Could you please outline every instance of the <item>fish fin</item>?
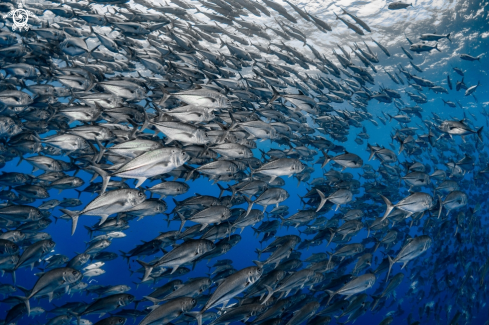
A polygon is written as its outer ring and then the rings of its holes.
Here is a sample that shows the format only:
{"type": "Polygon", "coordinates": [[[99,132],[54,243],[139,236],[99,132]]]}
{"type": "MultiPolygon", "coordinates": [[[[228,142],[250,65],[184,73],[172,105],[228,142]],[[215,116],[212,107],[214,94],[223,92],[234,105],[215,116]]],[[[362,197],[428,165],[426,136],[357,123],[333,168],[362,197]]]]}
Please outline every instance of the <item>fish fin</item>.
{"type": "Polygon", "coordinates": [[[330,302],[335,295],[335,292],[334,292],[330,290],[326,290],[327,294],[328,292],[329,297],[327,302],[326,305],[329,305],[330,302]]]}
{"type": "Polygon", "coordinates": [[[267,296],[262,303],[263,306],[270,298],[274,293],[274,290],[269,286],[265,284],[264,285],[268,292],[268,295],[267,296]]]}
{"type": "Polygon", "coordinates": [[[108,218],[110,216],[106,215],[100,215],[101,218],[98,225],[100,225],[104,223],[108,218]]]}
{"type": "Polygon", "coordinates": [[[136,183],[135,188],[137,188],[143,184],[147,179],[146,177],[140,177],[142,178],[137,178],[137,185],[136,183]]]}
{"type": "Polygon", "coordinates": [[[197,320],[198,324],[198,325],[202,325],[202,311],[196,312],[198,311],[193,311],[195,312],[187,312],[186,315],[193,317],[197,320]]]}
{"type": "Polygon", "coordinates": [[[25,303],[27,310],[27,315],[30,315],[30,303],[28,298],[26,297],[18,296],[14,296],[14,297],[19,299],[23,301],[25,303]]]}
{"type": "Polygon", "coordinates": [[[390,213],[391,213],[395,206],[384,196],[380,194],[379,194],[382,198],[387,206],[386,211],[383,217],[382,216],[382,221],[386,218],[387,218],[390,213]]]}
{"type": "Polygon", "coordinates": [[[185,215],[184,217],[180,212],[177,212],[178,217],[179,216],[181,220],[181,224],[179,230],[179,232],[180,234],[186,221],[185,215]]]}
{"type": "Polygon", "coordinates": [[[153,297],[149,296],[145,296],[143,297],[152,302],[153,302],[154,305],[156,305],[162,301],[164,301],[164,299],[157,299],[153,297]]]}
{"type": "Polygon", "coordinates": [[[263,267],[265,264],[262,262],[256,260],[252,260],[254,261],[252,262],[260,268],[264,268],[263,267]]]}
{"type": "Polygon", "coordinates": [[[443,207],[442,199],[440,195],[438,195],[440,207],[439,209],[438,218],[438,220],[440,216],[442,211],[443,207]]]}
{"type": "Polygon", "coordinates": [[[252,209],[254,202],[252,202],[246,195],[242,196],[244,197],[248,204],[248,206],[246,214],[244,217],[248,216],[250,212],[252,209]]]}
{"type": "Polygon", "coordinates": [[[321,198],[320,204],[319,205],[316,211],[317,212],[323,207],[326,202],[327,202],[328,198],[326,198],[322,192],[318,189],[316,189],[316,190],[321,198]]]}
{"type": "Polygon", "coordinates": [[[77,224],[80,213],[79,211],[72,211],[65,209],[60,209],[60,211],[68,215],[72,220],[72,231],[71,235],[73,235],[76,229],[77,224]]]}
{"type": "Polygon", "coordinates": [[[389,263],[388,271],[385,281],[386,283],[388,279],[393,265],[394,265],[395,261],[389,256],[387,256],[389,263]]]}
{"type": "Polygon", "coordinates": [[[145,270],[143,278],[141,281],[142,282],[146,281],[149,277],[153,269],[153,266],[149,264],[139,260],[136,261],[140,264],[140,265],[144,267],[145,270]]]}
{"type": "Polygon", "coordinates": [[[89,167],[101,176],[103,180],[102,189],[101,187],[100,195],[104,193],[105,192],[110,179],[110,177],[107,172],[96,166],[93,166],[93,165],[89,167]]]}

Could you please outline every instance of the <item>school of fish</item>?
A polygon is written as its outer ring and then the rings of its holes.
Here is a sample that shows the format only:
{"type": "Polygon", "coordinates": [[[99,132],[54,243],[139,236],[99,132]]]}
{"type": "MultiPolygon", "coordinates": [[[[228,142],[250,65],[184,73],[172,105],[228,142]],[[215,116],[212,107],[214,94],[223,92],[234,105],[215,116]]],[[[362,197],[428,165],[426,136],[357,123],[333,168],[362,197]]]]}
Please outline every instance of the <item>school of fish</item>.
{"type": "MultiPolygon", "coordinates": [[[[406,36],[405,46],[390,47],[368,36],[374,27],[345,8],[334,12],[334,22],[308,12],[306,7],[287,0],[171,0],[172,4],[146,0],[41,1],[28,3],[9,0],[0,3],[0,165],[15,167],[0,174],[0,252],[2,324],[97,325],[125,324],[129,318],[141,325],[172,324],[322,325],[367,322],[370,314],[383,313],[380,324],[436,324],[472,324],[479,313],[488,314],[488,232],[481,217],[487,214],[489,157],[485,149],[488,139],[489,112],[480,106],[485,123],[454,98],[477,100],[482,83],[465,84],[465,75],[482,67],[485,55],[468,50],[457,58],[459,64],[434,80],[425,78],[417,60],[456,42],[453,31],[406,36]],[[69,221],[71,236],[85,230],[86,250],[68,256],[56,253],[57,245],[50,234],[69,221]],[[115,259],[125,259],[131,280],[115,286],[94,282],[115,259]],[[356,40],[325,49],[311,44],[310,29],[326,38],[344,25],[356,40]],[[232,262],[241,254],[236,248],[246,227],[259,237],[246,239],[255,258],[245,268],[235,269],[232,262]],[[128,232],[131,226],[150,215],[164,225],[156,238],[128,232]],[[366,125],[383,129],[386,142],[381,144],[370,141],[366,125]],[[130,251],[110,252],[113,243],[141,240],[130,251]],[[349,138],[368,152],[368,162],[347,146],[349,138]],[[435,99],[441,110],[436,113],[423,111],[423,105],[435,99]],[[285,186],[287,176],[297,179],[297,193],[285,186]],[[447,107],[459,110],[462,118],[450,117],[442,111],[447,107]],[[209,274],[195,273],[195,266],[209,262],[209,274]],[[300,200],[301,210],[289,211],[288,200],[300,200]],[[395,65],[382,64],[395,50],[395,65]],[[138,287],[146,287],[147,295],[130,294],[138,287]],[[402,284],[410,288],[400,296],[395,292],[402,284]],[[28,29],[15,24],[28,16],[28,29]],[[50,301],[51,310],[38,306],[39,301],[50,301]],[[419,308],[404,310],[403,299],[419,308]],[[381,105],[380,114],[372,114],[372,105],[381,105]],[[18,275],[21,269],[31,270],[28,277],[18,275]],[[218,189],[220,195],[209,195],[208,188],[218,189]],[[207,178],[206,187],[192,184],[207,178]],[[59,190],[64,200],[50,197],[59,190]]],[[[382,9],[400,13],[417,8],[407,1],[391,1],[382,9]]]]}

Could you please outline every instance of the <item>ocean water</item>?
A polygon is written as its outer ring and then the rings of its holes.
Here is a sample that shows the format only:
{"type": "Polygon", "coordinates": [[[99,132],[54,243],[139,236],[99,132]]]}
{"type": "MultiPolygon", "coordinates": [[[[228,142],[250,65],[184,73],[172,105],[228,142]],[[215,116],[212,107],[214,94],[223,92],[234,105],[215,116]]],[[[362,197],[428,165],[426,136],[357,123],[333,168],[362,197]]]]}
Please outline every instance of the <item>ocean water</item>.
{"type": "MultiPolygon", "coordinates": [[[[395,264],[391,275],[400,272],[406,274],[403,282],[381,310],[374,313],[370,311],[356,320],[355,324],[379,324],[389,313],[393,313],[394,324],[407,324],[408,314],[413,313],[412,320],[425,324],[448,324],[459,310],[463,315],[457,324],[484,324],[489,318],[487,281],[479,287],[479,269],[487,261],[488,251],[487,209],[489,190],[486,182],[473,182],[477,171],[486,168],[489,124],[484,112],[488,110],[489,102],[488,53],[489,47],[489,1],[414,1],[413,6],[405,10],[393,11],[387,10],[385,1],[293,1],[299,6],[332,24],[333,32],[325,34],[308,30],[309,26],[301,21],[296,25],[310,36],[310,44],[329,55],[337,42],[345,47],[364,40],[379,54],[374,90],[380,85],[402,92],[402,99],[408,104],[409,98],[403,91],[407,86],[395,85],[384,72],[383,68],[391,72],[398,63],[413,73],[448,89],[446,81],[449,74],[453,84],[462,79],[451,67],[457,67],[465,71],[464,82],[469,86],[481,83],[474,96],[465,97],[462,91],[450,90],[448,94],[437,94],[425,88],[423,92],[428,96],[428,103],[422,105],[422,119],[415,117],[409,126],[423,125],[424,120],[433,121],[433,112],[445,120],[460,120],[467,116],[476,128],[484,126],[483,143],[467,153],[475,159],[476,167],[465,175],[461,191],[469,193],[469,206],[482,205],[478,213],[482,227],[473,231],[478,241],[471,244],[459,245],[453,236],[455,212],[444,222],[436,223],[442,229],[433,240],[432,248],[411,262],[401,271],[399,264],[395,264]],[[416,42],[421,33],[451,34],[451,42],[445,39],[438,41],[440,52],[434,51],[415,54],[413,62],[425,71],[419,73],[412,68],[399,46],[410,47],[406,37],[416,42]],[[360,37],[334,19],[333,12],[339,13],[342,7],[370,24],[373,33],[360,37]],[[433,295],[429,295],[435,277],[439,282],[447,270],[454,286],[433,295]],[[441,253],[451,261],[435,271],[422,273],[423,269],[432,270],[432,262],[440,259],[441,253]],[[384,45],[392,54],[387,58],[370,40],[370,36],[384,45]],[[482,56],[480,61],[469,62],[459,59],[461,53],[482,56]],[[461,103],[454,108],[444,105],[442,99],[461,103]],[[433,311],[434,303],[441,309],[436,320],[433,311]],[[464,255],[464,262],[457,258],[464,255]]],[[[105,251],[118,253],[131,250],[142,241],[151,240],[162,232],[179,229],[180,221],[173,221],[168,224],[166,215],[159,214],[138,220],[131,220],[125,238],[115,239],[105,251]]],[[[150,286],[146,284],[138,285],[141,275],[129,272],[140,267],[132,257],[129,263],[119,257],[103,266],[104,274],[85,281],[91,284],[115,285],[124,284],[131,286],[129,293],[140,299],[165,283],[166,279],[150,286]]],[[[180,277],[183,281],[208,274],[209,268],[218,259],[231,259],[236,270],[251,266],[257,258],[255,250],[265,247],[270,241],[260,244],[263,235],[257,237],[252,228],[248,226],[240,235],[242,240],[227,253],[209,262],[202,261],[187,275],[180,277]]],[[[71,222],[53,219],[52,223],[46,230],[57,244],[52,254],[64,254],[70,258],[85,250],[89,235],[83,226],[94,226],[100,218],[91,216],[81,216],[75,234],[71,236],[71,222]]],[[[366,144],[376,144],[391,149],[392,136],[400,124],[394,120],[384,125],[377,118],[378,126],[366,121],[362,123],[370,137],[362,146],[354,141],[361,129],[352,127],[345,143],[334,142],[358,155],[375,169],[379,166],[378,160],[368,161],[369,155],[366,144]]],[[[290,177],[283,188],[289,192],[290,198],[280,204],[289,206],[290,215],[303,208],[300,198],[312,187],[305,182],[298,183],[294,177],[290,177]]],[[[219,187],[201,176],[196,181],[188,181],[190,191],[174,198],[179,201],[196,194],[219,196],[219,187]]],[[[96,296],[76,293],[65,295],[49,303],[46,299],[31,302],[31,307],[40,306],[46,310],[71,302],[80,301],[91,302],[96,296]]],[[[41,264],[33,270],[26,268],[17,270],[17,285],[31,289],[38,278],[33,274],[43,268],[41,264]]],[[[20,172],[37,176],[43,171],[31,172],[31,165],[16,158],[2,167],[1,172],[20,172]]],[[[385,104],[370,100],[368,110],[375,118],[383,113],[394,115],[399,113],[393,103],[385,104]]],[[[325,241],[321,245],[300,251],[302,261],[314,253],[333,251],[337,245],[333,243],[327,246],[325,241]]],[[[436,164],[423,154],[421,163],[431,166],[431,170],[446,169],[443,164],[460,157],[448,153],[440,155],[447,159],[436,164]]],[[[281,227],[276,235],[296,234],[304,240],[314,237],[301,233],[306,227],[281,227]]],[[[43,314],[35,317],[23,316],[17,324],[46,324],[51,317],[43,314]]],[[[260,149],[264,151],[286,148],[268,141],[257,142],[258,148],[253,150],[255,157],[261,158],[260,149]]],[[[66,190],[59,194],[57,190],[49,190],[50,199],[58,199],[79,197],[75,190],[66,190]]],[[[311,180],[334,168],[331,163],[324,167],[308,162],[314,169],[311,180]]],[[[80,210],[97,196],[82,192],[80,210]]],[[[373,270],[382,261],[384,249],[379,249],[374,255],[373,270]]],[[[347,169],[362,185],[367,181],[360,177],[362,169],[347,169]]],[[[363,228],[350,242],[360,242],[367,237],[367,231],[363,228]]],[[[366,292],[371,297],[385,278],[385,273],[378,278],[375,286],[366,292]]],[[[399,162],[417,162],[417,158],[399,154],[399,162]]],[[[409,231],[410,237],[422,234],[421,226],[413,226],[409,231]]],[[[395,183],[385,185],[399,189],[405,196],[408,192],[406,186],[395,183]]],[[[0,303],[0,318],[4,318],[11,306],[0,303]]],[[[77,175],[88,185],[91,175],[81,170],[77,175]]],[[[100,320],[97,314],[81,317],[94,323],[100,320]]],[[[175,206],[171,198],[166,198],[168,214],[175,206]]],[[[6,274],[0,279],[0,283],[12,283],[10,276],[6,274]]],[[[348,104],[332,104],[337,109],[352,109],[348,104]]],[[[160,182],[147,180],[142,187],[150,187],[160,182]]],[[[330,218],[340,212],[332,210],[323,216],[330,218]]],[[[56,218],[62,214],[57,207],[52,213],[56,218]]],[[[338,320],[332,319],[331,324],[344,322],[346,317],[338,320]]],[[[302,48],[301,42],[293,41],[292,46],[302,48]]],[[[399,241],[393,249],[397,252],[403,243],[399,241]]],[[[147,302],[139,305],[139,310],[151,305],[147,302]]],[[[397,153],[400,144],[394,143],[393,151],[397,153]]],[[[309,117],[308,122],[311,127],[317,127],[309,117]]],[[[262,23],[271,18],[261,18],[256,21],[262,23]]],[[[38,200],[31,205],[38,206],[44,200],[38,200]]],[[[460,137],[455,137],[456,144],[462,144],[460,137]]],[[[45,16],[52,19],[52,13],[46,11],[45,16]]],[[[466,141],[475,144],[474,136],[466,141]]],[[[54,157],[68,162],[67,157],[54,157]]],[[[248,69],[244,77],[253,75],[248,69]]],[[[20,290],[11,295],[23,295],[20,290]]],[[[126,182],[134,187],[132,179],[126,182]]],[[[125,308],[135,308],[133,303],[125,308]]],[[[353,261],[347,269],[354,267],[353,261]]],[[[150,261],[154,256],[143,259],[150,261]]]]}

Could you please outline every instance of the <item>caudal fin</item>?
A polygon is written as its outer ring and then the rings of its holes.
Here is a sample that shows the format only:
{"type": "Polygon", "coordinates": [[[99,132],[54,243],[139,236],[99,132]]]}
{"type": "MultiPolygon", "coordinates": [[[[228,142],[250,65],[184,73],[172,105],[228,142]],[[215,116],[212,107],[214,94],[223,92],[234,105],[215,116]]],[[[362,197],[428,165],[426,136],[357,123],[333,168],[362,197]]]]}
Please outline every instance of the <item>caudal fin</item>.
{"type": "Polygon", "coordinates": [[[385,218],[389,217],[388,216],[394,208],[395,206],[384,196],[380,194],[379,194],[382,198],[387,206],[386,211],[383,217],[382,218],[382,222],[385,218]]]}
{"type": "Polygon", "coordinates": [[[27,314],[29,317],[30,313],[30,303],[28,298],[27,297],[17,296],[15,297],[21,300],[25,303],[27,310],[27,314]]]}
{"type": "Polygon", "coordinates": [[[110,178],[110,177],[107,172],[96,166],[91,166],[89,167],[101,176],[103,180],[102,187],[100,193],[100,195],[104,193],[105,192],[109,182],[110,178]]]}
{"type": "Polygon", "coordinates": [[[149,264],[139,260],[136,261],[140,264],[140,265],[144,267],[145,272],[144,273],[143,280],[142,278],[141,282],[145,282],[148,278],[149,279],[151,273],[153,269],[153,266],[149,264]]]}
{"type": "Polygon", "coordinates": [[[250,200],[247,196],[243,195],[243,196],[247,202],[248,203],[248,207],[245,217],[248,216],[252,209],[254,202],[250,200]]]}
{"type": "Polygon", "coordinates": [[[60,211],[68,215],[72,220],[72,230],[71,235],[73,235],[76,229],[78,220],[80,215],[79,211],[72,211],[65,209],[60,209],[60,211]]]}
{"type": "Polygon", "coordinates": [[[326,290],[327,294],[328,292],[329,297],[327,302],[326,305],[329,305],[330,302],[335,295],[335,293],[334,292],[330,290],[326,290]]]}
{"type": "Polygon", "coordinates": [[[331,162],[331,156],[327,155],[328,154],[323,152],[324,157],[324,161],[321,167],[322,168],[324,168],[329,162],[330,160],[331,162]]]}
{"type": "Polygon", "coordinates": [[[381,298],[382,297],[376,296],[372,296],[373,300],[373,301],[372,305],[371,310],[374,310],[381,298]]]}
{"type": "Polygon", "coordinates": [[[477,130],[477,135],[480,141],[483,142],[482,135],[483,126],[477,130]]]}
{"type": "Polygon", "coordinates": [[[187,312],[186,314],[190,316],[195,318],[197,320],[198,324],[198,325],[202,325],[202,313],[201,311],[199,312],[196,311],[192,312],[187,312]]]}
{"type": "Polygon", "coordinates": [[[440,207],[439,208],[438,219],[440,216],[443,208],[443,204],[442,199],[440,195],[438,195],[440,207]]]}
{"type": "Polygon", "coordinates": [[[179,217],[181,220],[181,224],[179,230],[179,234],[180,234],[186,221],[185,215],[184,217],[180,212],[176,212],[179,217]]]}
{"type": "Polygon", "coordinates": [[[318,189],[316,189],[316,190],[321,198],[320,204],[319,205],[316,211],[317,212],[323,207],[326,202],[327,202],[328,198],[326,198],[324,194],[318,189]]]}
{"type": "Polygon", "coordinates": [[[274,293],[274,290],[269,286],[265,284],[264,285],[268,292],[268,295],[267,296],[261,304],[264,305],[271,297],[274,293]]]}
{"type": "Polygon", "coordinates": [[[389,263],[388,271],[385,282],[387,282],[391,271],[392,267],[394,264],[395,263],[390,256],[387,256],[389,263]]]}

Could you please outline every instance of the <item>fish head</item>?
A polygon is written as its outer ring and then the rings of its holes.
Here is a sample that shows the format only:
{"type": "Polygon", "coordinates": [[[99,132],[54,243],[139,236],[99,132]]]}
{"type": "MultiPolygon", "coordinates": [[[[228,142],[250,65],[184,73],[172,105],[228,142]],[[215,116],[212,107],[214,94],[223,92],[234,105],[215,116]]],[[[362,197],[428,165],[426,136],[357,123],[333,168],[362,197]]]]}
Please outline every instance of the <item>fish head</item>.
{"type": "Polygon", "coordinates": [[[248,277],[250,282],[253,283],[257,281],[261,276],[263,273],[263,267],[261,266],[257,266],[255,267],[250,267],[248,271],[248,277]]]}
{"type": "Polygon", "coordinates": [[[25,239],[26,235],[23,233],[19,231],[13,231],[13,238],[15,238],[14,242],[20,241],[25,239]]]}
{"type": "Polygon", "coordinates": [[[72,181],[72,186],[77,187],[81,186],[85,183],[84,182],[81,178],[75,177],[72,181]]]}
{"type": "Polygon", "coordinates": [[[206,144],[206,143],[210,142],[210,139],[207,134],[204,130],[199,129],[199,130],[196,131],[195,135],[197,142],[198,143],[202,144],[206,144]]]}
{"type": "Polygon", "coordinates": [[[9,242],[5,244],[5,251],[9,254],[13,255],[19,252],[20,249],[18,245],[12,242],[9,242]]]}
{"type": "Polygon", "coordinates": [[[41,211],[37,209],[31,208],[29,214],[29,219],[32,220],[39,220],[42,216],[41,211]]]}
{"type": "Polygon", "coordinates": [[[134,301],[135,298],[136,297],[130,294],[122,294],[120,298],[119,299],[119,306],[124,306],[128,305],[134,301]]]}
{"type": "Polygon", "coordinates": [[[82,278],[82,273],[77,270],[69,268],[67,268],[66,271],[63,272],[63,278],[64,280],[67,284],[71,284],[76,282],[82,278]]]}
{"type": "Polygon", "coordinates": [[[216,245],[211,241],[206,241],[202,243],[201,242],[199,249],[202,253],[209,252],[215,249],[216,247],[216,245]]]}
{"type": "Polygon", "coordinates": [[[16,265],[18,262],[20,258],[19,255],[11,255],[10,257],[9,255],[7,262],[6,260],[6,264],[16,265]]]}
{"type": "Polygon", "coordinates": [[[188,312],[192,310],[197,304],[197,300],[194,298],[184,298],[184,300],[182,302],[182,312],[188,312]]]}
{"type": "Polygon", "coordinates": [[[291,167],[291,171],[293,171],[295,173],[299,173],[303,171],[306,167],[305,164],[298,160],[294,162],[291,167]]]}
{"type": "Polygon", "coordinates": [[[181,166],[191,158],[189,154],[182,150],[177,148],[175,148],[171,150],[171,157],[172,163],[176,166],[181,166]]]}
{"type": "Polygon", "coordinates": [[[44,245],[47,250],[48,251],[55,247],[56,245],[56,243],[52,240],[48,240],[44,245]]]}
{"type": "Polygon", "coordinates": [[[29,105],[33,103],[33,99],[27,94],[26,93],[22,93],[18,102],[24,106],[25,106],[29,105]]]}
{"type": "Polygon", "coordinates": [[[290,194],[286,191],[284,189],[283,193],[280,194],[282,195],[280,195],[283,200],[285,200],[289,198],[290,196],[290,194]]]}
{"type": "Polygon", "coordinates": [[[123,292],[124,292],[128,291],[132,288],[126,285],[121,285],[120,287],[120,291],[123,292]]]}
{"type": "Polygon", "coordinates": [[[79,255],[79,262],[80,260],[81,264],[85,264],[90,258],[91,257],[90,254],[86,254],[84,253],[79,255]]]}
{"type": "Polygon", "coordinates": [[[230,209],[226,209],[222,215],[221,218],[223,220],[229,219],[227,218],[231,217],[231,211],[230,209]]]}
{"type": "Polygon", "coordinates": [[[427,238],[424,243],[422,249],[422,251],[426,251],[427,250],[431,247],[432,241],[432,239],[428,237],[427,238]]]}
{"type": "Polygon", "coordinates": [[[22,132],[22,128],[18,125],[14,123],[11,123],[6,130],[9,136],[11,137],[16,135],[22,132]]]}
{"type": "Polygon", "coordinates": [[[138,191],[130,191],[136,193],[131,193],[133,197],[129,197],[129,199],[131,202],[132,206],[136,206],[140,204],[146,200],[146,195],[144,191],[142,190],[138,191]]]}

